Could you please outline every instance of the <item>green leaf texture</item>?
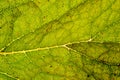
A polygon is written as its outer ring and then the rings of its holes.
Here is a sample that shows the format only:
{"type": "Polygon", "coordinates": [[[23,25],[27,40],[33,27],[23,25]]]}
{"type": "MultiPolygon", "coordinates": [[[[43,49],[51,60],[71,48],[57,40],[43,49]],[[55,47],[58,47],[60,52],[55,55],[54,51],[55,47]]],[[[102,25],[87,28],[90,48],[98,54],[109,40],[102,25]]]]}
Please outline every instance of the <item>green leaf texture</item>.
{"type": "Polygon", "coordinates": [[[0,80],[120,80],[120,0],[0,0],[0,80]]]}

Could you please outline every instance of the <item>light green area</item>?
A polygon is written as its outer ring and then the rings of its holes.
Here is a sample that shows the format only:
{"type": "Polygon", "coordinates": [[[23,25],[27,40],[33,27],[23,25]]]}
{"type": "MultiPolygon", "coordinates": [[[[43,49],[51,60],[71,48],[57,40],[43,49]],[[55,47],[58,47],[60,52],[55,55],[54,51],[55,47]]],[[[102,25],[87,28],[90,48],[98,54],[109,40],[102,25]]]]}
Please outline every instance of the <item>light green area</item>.
{"type": "Polygon", "coordinates": [[[120,22],[120,0],[0,0],[0,80],[120,80],[120,22]]]}

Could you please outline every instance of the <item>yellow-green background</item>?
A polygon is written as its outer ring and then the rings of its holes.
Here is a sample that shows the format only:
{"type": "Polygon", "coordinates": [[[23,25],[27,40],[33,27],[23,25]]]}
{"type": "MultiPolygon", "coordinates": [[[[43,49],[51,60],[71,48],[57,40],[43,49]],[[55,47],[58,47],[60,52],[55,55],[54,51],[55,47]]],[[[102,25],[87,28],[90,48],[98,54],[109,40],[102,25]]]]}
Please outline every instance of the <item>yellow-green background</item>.
{"type": "Polygon", "coordinates": [[[120,54],[120,43],[119,45],[120,39],[120,0],[0,0],[0,80],[58,80],[120,80],[120,58],[119,60],[120,54]]]}

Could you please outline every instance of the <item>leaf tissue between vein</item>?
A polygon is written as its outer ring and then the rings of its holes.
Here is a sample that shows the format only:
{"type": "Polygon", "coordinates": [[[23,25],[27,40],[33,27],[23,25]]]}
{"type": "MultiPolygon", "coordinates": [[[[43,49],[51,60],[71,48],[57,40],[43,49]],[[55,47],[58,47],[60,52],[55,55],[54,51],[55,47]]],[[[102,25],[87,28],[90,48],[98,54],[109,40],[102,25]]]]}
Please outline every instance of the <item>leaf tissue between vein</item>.
{"type": "Polygon", "coordinates": [[[98,43],[100,42],[81,42],[79,43],[75,43],[67,45],[66,46],[70,48],[72,48],[70,49],[76,51],[81,55],[88,56],[89,58],[95,60],[99,62],[105,62],[106,64],[113,65],[119,65],[120,63],[120,58],[119,60],[120,56],[120,43],[108,42],[98,43]]]}

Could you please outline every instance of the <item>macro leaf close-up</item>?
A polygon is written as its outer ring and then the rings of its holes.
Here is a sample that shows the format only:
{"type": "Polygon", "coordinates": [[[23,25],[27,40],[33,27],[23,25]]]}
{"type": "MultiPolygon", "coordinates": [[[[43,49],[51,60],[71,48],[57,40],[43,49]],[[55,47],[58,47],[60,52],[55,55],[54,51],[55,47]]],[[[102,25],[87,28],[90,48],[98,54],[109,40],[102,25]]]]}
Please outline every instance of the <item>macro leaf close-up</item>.
{"type": "Polygon", "coordinates": [[[120,80],[120,0],[0,0],[0,80],[120,80]]]}

